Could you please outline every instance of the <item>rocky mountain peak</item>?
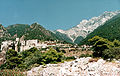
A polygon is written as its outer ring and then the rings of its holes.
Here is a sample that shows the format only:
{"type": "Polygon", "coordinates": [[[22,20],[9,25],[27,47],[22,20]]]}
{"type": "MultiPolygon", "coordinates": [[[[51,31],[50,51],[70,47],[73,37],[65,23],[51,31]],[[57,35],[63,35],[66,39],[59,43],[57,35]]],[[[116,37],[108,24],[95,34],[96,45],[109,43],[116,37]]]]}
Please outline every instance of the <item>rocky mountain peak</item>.
{"type": "Polygon", "coordinates": [[[72,40],[72,42],[75,42],[76,39],[81,36],[82,37],[84,38],[95,29],[100,26],[102,25],[107,21],[116,15],[120,13],[120,11],[110,12],[105,11],[107,12],[105,12],[101,15],[97,17],[94,17],[88,20],[85,19],[80,22],[81,23],[76,26],[68,30],[62,30],[60,29],[56,31],[59,32],[62,34],[68,35],[67,36],[68,38],[72,40]]]}
{"type": "Polygon", "coordinates": [[[43,27],[38,23],[35,23],[31,24],[30,28],[35,29],[44,29],[44,27],[43,27]]]}
{"type": "Polygon", "coordinates": [[[63,33],[65,33],[65,31],[60,29],[56,30],[57,31],[63,33]]]}

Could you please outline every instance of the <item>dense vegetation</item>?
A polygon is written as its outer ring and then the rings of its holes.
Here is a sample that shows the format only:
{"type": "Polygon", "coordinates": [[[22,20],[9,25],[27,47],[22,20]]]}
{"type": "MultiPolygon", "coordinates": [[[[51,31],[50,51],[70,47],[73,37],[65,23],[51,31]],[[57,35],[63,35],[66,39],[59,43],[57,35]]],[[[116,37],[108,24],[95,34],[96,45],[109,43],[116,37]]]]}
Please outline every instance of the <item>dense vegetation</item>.
{"type": "Polygon", "coordinates": [[[10,69],[12,69],[16,67],[19,67],[22,62],[22,58],[19,53],[12,49],[10,49],[10,50],[6,52],[6,63],[2,65],[1,64],[1,68],[10,69]]]}
{"type": "Polygon", "coordinates": [[[19,38],[23,36],[25,40],[35,39],[44,40],[54,40],[58,39],[55,34],[48,30],[47,30],[39,24],[38,23],[34,23],[31,25],[23,24],[19,24],[11,25],[6,28],[13,38],[19,37],[17,38],[19,38]]]}
{"type": "Polygon", "coordinates": [[[21,37],[27,32],[29,27],[31,27],[27,24],[14,24],[16,25],[11,25],[6,28],[7,30],[11,35],[11,36],[15,36],[16,34],[16,37],[21,37]]]}
{"type": "Polygon", "coordinates": [[[120,58],[120,41],[119,40],[115,40],[112,42],[107,39],[101,38],[103,37],[96,36],[94,37],[93,38],[88,40],[90,45],[94,46],[92,47],[93,49],[93,56],[96,57],[103,57],[105,59],[111,59],[112,61],[113,58],[118,59],[120,58]]]}
{"type": "Polygon", "coordinates": [[[11,50],[7,51],[6,56],[6,63],[0,66],[0,69],[14,69],[27,70],[33,68],[31,67],[38,65],[36,66],[40,65],[44,65],[49,63],[53,63],[64,62],[64,60],[75,59],[74,57],[69,58],[64,56],[62,52],[59,51],[58,53],[55,49],[50,48],[49,50],[43,52],[35,48],[31,48],[31,49],[21,52],[15,52],[17,51],[10,49],[11,50]]]}
{"type": "Polygon", "coordinates": [[[17,24],[11,25],[5,28],[1,25],[0,26],[0,36],[1,34],[1,33],[4,34],[3,37],[0,37],[0,44],[2,41],[9,40],[15,40],[15,38],[20,38],[25,40],[29,40],[36,39],[43,41],[47,41],[52,40],[50,41],[57,40],[67,43],[69,42],[64,41],[63,37],[64,38],[65,37],[57,35],[52,32],[48,30],[47,30],[39,24],[38,23],[34,23],[30,25],[26,24],[17,24]],[[5,30],[2,32],[1,31],[1,30],[5,30]]]}
{"type": "Polygon", "coordinates": [[[25,38],[26,40],[33,39],[46,40],[56,40],[56,38],[57,40],[56,35],[42,27],[42,26],[36,23],[33,23],[30,27],[28,32],[26,33],[25,34],[25,38]]]}
{"type": "Polygon", "coordinates": [[[7,30],[1,25],[3,24],[0,24],[0,44],[1,46],[1,42],[7,40],[11,39],[11,37],[7,30]]]}
{"type": "Polygon", "coordinates": [[[113,39],[120,40],[120,14],[118,14],[118,15],[109,20],[103,25],[94,30],[93,32],[88,35],[85,39],[80,42],[80,46],[82,44],[88,44],[88,40],[97,35],[98,36],[105,38],[111,41],[115,40],[113,39]]]}
{"type": "Polygon", "coordinates": [[[63,40],[67,42],[67,43],[71,43],[72,41],[67,35],[56,31],[55,32],[58,39],[63,41],[63,40]]]}
{"type": "Polygon", "coordinates": [[[106,49],[103,53],[105,59],[115,59],[113,58],[117,59],[120,59],[120,47],[113,47],[115,48],[106,49]]]}

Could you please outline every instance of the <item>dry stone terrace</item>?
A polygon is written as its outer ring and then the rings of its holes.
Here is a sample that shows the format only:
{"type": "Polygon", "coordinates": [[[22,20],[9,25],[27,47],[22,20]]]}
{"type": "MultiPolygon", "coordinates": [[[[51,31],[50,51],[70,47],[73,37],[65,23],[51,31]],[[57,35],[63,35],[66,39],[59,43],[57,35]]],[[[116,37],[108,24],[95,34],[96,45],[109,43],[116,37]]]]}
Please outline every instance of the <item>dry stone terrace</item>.
{"type": "Polygon", "coordinates": [[[27,76],[120,76],[120,61],[115,61],[114,63],[112,62],[106,62],[106,61],[102,59],[99,59],[96,61],[95,62],[93,58],[93,62],[91,61],[92,59],[91,57],[86,57],[88,58],[77,58],[76,60],[62,63],[56,64],[48,64],[45,66],[41,65],[38,67],[32,68],[31,70],[27,71],[27,76]]]}

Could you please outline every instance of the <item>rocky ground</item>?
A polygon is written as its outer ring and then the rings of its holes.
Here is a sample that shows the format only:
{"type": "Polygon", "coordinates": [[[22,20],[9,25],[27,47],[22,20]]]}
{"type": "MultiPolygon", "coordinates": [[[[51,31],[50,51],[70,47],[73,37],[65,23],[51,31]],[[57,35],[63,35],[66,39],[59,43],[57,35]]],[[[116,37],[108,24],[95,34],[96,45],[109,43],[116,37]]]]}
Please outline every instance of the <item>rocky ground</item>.
{"type": "Polygon", "coordinates": [[[120,61],[108,62],[104,61],[106,60],[100,59],[94,59],[90,57],[86,57],[88,58],[79,58],[73,61],[66,62],[58,64],[48,64],[45,66],[41,65],[38,67],[32,68],[31,70],[27,71],[27,76],[120,76],[120,61]]]}

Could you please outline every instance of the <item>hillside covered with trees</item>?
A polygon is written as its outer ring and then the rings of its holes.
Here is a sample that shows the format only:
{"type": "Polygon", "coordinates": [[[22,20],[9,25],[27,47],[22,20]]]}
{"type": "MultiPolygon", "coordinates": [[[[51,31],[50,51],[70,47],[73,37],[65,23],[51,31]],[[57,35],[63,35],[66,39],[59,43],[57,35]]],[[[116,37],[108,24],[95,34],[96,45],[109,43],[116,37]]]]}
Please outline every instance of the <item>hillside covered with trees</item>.
{"type": "Polygon", "coordinates": [[[17,38],[15,37],[21,38],[23,36],[25,40],[35,39],[44,40],[54,40],[58,39],[55,34],[48,30],[47,30],[39,24],[37,23],[33,23],[32,25],[24,24],[19,24],[11,25],[6,28],[12,37],[13,38],[17,38]]]}
{"type": "Polygon", "coordinates": [[[117,15],[111,19],[107,21],[104,25],[101,26],[96,29],[91,33],[83,40],[80,42],[80,46],[82,44],[88,44],[88,39],[90,39],[95,36],[96,36],[96,35],[107,39],[111,41],[113,41],[115,39],[120,40],[120,14],[117,15]]]}

